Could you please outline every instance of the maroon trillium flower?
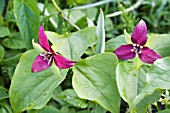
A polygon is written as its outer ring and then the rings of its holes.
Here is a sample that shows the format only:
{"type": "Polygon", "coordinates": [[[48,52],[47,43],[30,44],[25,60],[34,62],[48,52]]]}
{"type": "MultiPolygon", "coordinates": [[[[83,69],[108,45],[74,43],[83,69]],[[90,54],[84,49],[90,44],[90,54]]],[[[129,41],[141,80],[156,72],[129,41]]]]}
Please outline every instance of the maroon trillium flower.
{"type": "Polygon", "coordinates": [[[44,52],[43,52],[36,57],[32,65],[32,72],[39,72],[48,68],[52,65],[53,60],[54,58],[54,61],[57,67],[58,66],[60,68],[64,69],[69,68],[75,65],[76,62],[74,61],[69,60],[66,58],[58,54],[53,51],[49,44],[48,39],[44,31],[44,25],[42,25],[39,30],[38,33],[38,38],[40,46],[46,51],[44,52]]]}
{"type": "Polygon", "coordinates": [[[117,56],[119,59],[124,60],[131,59],[135,57],[135,56],[139,56],[140,59],[144,62],[149,64],[153,64],[155,60],[160,59],[158,58],[162,58],[161,55],[160,55],[153,50],[143,45],[147,44],[146,43],[147,39],[147,30],[146,23],[142,20],[140,20],[140,21],[136,26],[133,32],[131,37],[131,41],[134,43],[132,44],[123,45],[117,48],[114,52],[117,56]]]}

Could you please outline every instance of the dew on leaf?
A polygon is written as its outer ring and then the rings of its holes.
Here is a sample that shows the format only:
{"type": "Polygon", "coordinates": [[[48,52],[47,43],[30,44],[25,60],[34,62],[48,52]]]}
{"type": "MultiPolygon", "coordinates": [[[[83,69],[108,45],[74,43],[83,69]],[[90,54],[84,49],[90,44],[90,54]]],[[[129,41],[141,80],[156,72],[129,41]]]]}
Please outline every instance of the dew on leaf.
{"type": "Polygon", "coordinates": [[[30,71],[27,69],[24,71],[27,73],[30,71]]]}
{"type": "Polygon", "coordinates": [[[87,88],[90,86],[86,85],[83,87],[87,88]]]}

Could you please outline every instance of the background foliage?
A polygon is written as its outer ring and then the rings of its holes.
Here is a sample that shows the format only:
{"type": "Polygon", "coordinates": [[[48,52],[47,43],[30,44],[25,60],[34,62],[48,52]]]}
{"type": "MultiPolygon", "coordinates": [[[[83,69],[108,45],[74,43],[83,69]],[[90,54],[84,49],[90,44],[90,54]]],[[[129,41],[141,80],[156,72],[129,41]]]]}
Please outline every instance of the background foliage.
{"type": "MultiPolygon", "coordinates": [[[[120,104],[120,113],[124,113],[129,110],[130,105],[132,110],[137,109],[142,113],[147,109],[148,112],[155,112],[169,108],[169,84],[163,82],[162,86],[153,85],[169,77],[161,73],[169,73],[168,66],[169,61],[167,56],[170,56],[169,49],[170,39],[169,41],[170,25],[170,0],[88,0],[55,0],[62,12],[69,20],[69,22],[64,19],[57,11],[52,1],[50,0],[0,0],[0,113],[10,113],[23,111],[27,113],[92,113],[119,112],[117,110],[120,104]],[[138,58],[134,61],[139,68],[137,72],[133,70],[134,67],[128,62],[119,63],[117,67],[117,59],[112,53],[104,53],[103,48],[101,49],[95,49],[94,45],[99,41],[95,36],[97,28],[97,37],[101,36],[100,44],[95,47],[105,46],[105,52],[112,52],[119,46],[128,42],[128,33],[130,34],[133,30],[135,26],[140,19],[144,19],[147,24],[149,35],[149,39],[147,45],[161,54],[165,58],[161,61],[158,61],[149,68],[145,65],[140,68],[138,58]],[[46,32],[52,45],[52,48],[68,58],[74,60],[82,59],[73,69],[65,70],[60,70],[53,68],[54,72],[50,69],[47,70],[35,75],[31,73],[29,69],[35,56],[38,54],[35,50],[30,50],[33,48],[32,43],[32,38],[37,42],[37,36],[38,28],[44,22],[46,32]],[[117,83],[122,85],[121,81],[125,81],[124,84],[129,84],[134,87],[134,90],[127,92],[127,94],[119,93],[123,99],[121,101],[116,88],[116,84],[112,83],[108,84],[104,81],[112,80],[116,82],[114,73],[106,73],[112,71],[106,67],[109,65],[112,70],[121,69],[115,73],[119,74],[124,72],[127,77],[134,74],[141,75],[140,78],[130,78],[126,79],[119,76],[117,83]],[[95,92],[98,97],[90,97],[91,93],[85,94],[81,91],[76,93],[74,89],[79,88],[77,86],[85,88],[87,93],[89,89],[99,89],[95,92]],[[109,14],[120,11],[124,11],[128,8],[134,6],[138,1],[142,1],[139,6],[131,11],[115,16],[109,17],[109,14]],[[137,85],[139,80],[145,82],[146,82],[145,77],[150,78],[146,85],[141,83],[139,87],[127,82],[129,81],[134,81],[137,85]],[[107,105],[110,96],[115,96],[117,102],[107,105]],[[138,95],[142,102],[146,103],[148,98],[153,97],[148,103],[148,105],[140,103],[136,97],[138,95]],[[108,89],[106,89],[97,84],[96,80],[101,80],[108,89]],[[112,92],[115,94],[101,96],[101,92],[112,92]],[[160,78],[155,80],[152,78],[156,77],[155,70],[160,73],[160,78]],[[79,31],[68,22],[76,25],[83,30],[79,31]],[[10,93],[10,100],[20,97],[21,100],[13,101],[9,102],[9,95],[10,93]],[[157,102],[163,92],[164,92],[163,101],[157,102]],[[102,9],[105,18],[103,23],[100,9],[102,9]],[[89,67],[93,69],[90,74],[85,72],[89,67]],[[88,77],[94,74],[94,75],[99,74],[99,76],[94,76],[93,80],[88,77]],[[98,60],[101,58],[106,58],[108,62],[98,60]],[[97,64],[99,61],[106,65],[98,66],[97,64]],[[88,82],[75,82],[77,79],[86,81],[88,82]],[[105,69],[105,74],[97,70],[105,69]],[[11,84],[12,77],[16,82],[11,84]],[[39,99],[42,101],[35,101],[32,104],[32,100],[36,100],[39,99]],[[24,90],[21,95],[18,90],[24,90]],[[15,103],[20,103],[21,101],[22,105],[15,105],[15,103]],[[106,45],[103,45],[102,41],[106,41],[106,45]],[[116,64],[111,64],[112,60],[114,60],[116,64]],[[101,76],[107,76],[111,78],[104,78],[101,76]],[[166,92],[159,89],[167,89],[166,92]],[[96,83],[94,86],[89,83],[96,83]],[[139,91],[144,87],[144,91],[139,91]],[[153,90],[148,90],[150,86],[153,90]],[[126,29],[125,36],[124,33],[124,29],[126,29]],[[99,53],[103,53],[99,55],[94,55],[99,53]],[[15,71],[16,67],[20,69],[15,71]],[[81,36],[80,40],[76,39],[81,36]],[[19,60],[23,61],[18,64],[19,60]],[[164,67],[163,72],[161,66],[164,67]],[[10,84],[11,86],[10,92],[9,92],[10,84]],[[103,98],[103,96],[108,97],[108,98],[103,98]],[[72,80],[74,81],[72,86],[72,80]],[[88,83],[90,85],[84,85],[88,83]],[[66,77],[65,79],[61,77],[66,77]],[[143,109],[138,109],[142,107],[143,109]]],[[[128,87],[121,87],[119,91],[120,92],[127,88],[128,87]]],[[[168,113],[168,109],[160,112],[158,113],[168,113]]]]}

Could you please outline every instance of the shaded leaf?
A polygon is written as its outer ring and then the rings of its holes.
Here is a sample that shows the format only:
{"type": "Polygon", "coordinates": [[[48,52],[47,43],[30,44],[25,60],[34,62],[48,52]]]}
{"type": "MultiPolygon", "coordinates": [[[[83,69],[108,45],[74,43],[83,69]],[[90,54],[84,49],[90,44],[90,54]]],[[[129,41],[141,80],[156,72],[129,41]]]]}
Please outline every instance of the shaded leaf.
{"type": "Polygon", "coordinates": [[[39,14],[37,5],[37,1],[33,0],[29,0],[25,1],[21,0],[14,0],[14,13],[19,29],[23,39],[25,42],[27,49],[33,48],[32,47],[32,42],[31,44],[32,39],[37,37],[38,30],[39,26],[39,14]]]}
{"type": "Polygon", "coordinates": [[[47,106],[42,109],[37,112],[39,113],[63,113],[56,108],[52,106],[47,106]]]}
{"type": "Polygon", "coordinates": [[[14,34],[8,38],[5,38],[2,42],[3,46],[8,47],[6,48],[17,49],[21,49],[26,48],[26,46],[20,34],[18,33],[16,33],[14,34]]]}
{"type": "Polygon", "coordinates": [[[0,45],[0,60],[2,60],[4,56],[5,52],[3,46],[0,45]]]}
{"type": "Polygon", "coordinates": [[[11,35],[10,34],[10,32],[8,28],[6,27],[0,27],[0,38],[3,37],[11,35]]]}
{"type": "Polygon", "coordinates": [[[2,87],[0,87],[0,101],[5,99],[9,97],[8,94],[8,90],[2,87]]]}

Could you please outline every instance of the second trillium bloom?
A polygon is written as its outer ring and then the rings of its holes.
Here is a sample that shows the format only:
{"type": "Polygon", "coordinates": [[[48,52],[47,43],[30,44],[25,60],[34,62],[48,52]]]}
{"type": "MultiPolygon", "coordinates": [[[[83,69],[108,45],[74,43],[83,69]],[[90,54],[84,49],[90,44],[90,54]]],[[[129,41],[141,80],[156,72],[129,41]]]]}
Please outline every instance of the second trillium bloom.
{"type": "Polygon", "coordinates": [[[44,31],[44,25],[42,25],[39,30],[38,33],[38,38],[40,46],[41,46],[45,51],[39,54],[35,59],[32,65],[32,72],[39,72],[48,68],[52,65],[53,59],[54,61],[54,62],[56,65],[57,66],[60,68],[65,69],[65,68],[69,68],[75,65],[75,61],[68,60],[68,59],[58,54],[53,51],[49,44],[48,39],[44,31]]]}
{"type": "Polygon", "coordinates": [[[117,56],[118,58],[122,60],[126,60],[134,58],[135,56],[139,56],[140,59],[144,62],[149,64],[153,64],[155,60],[160,59],[158,58],[162,58],[161,55],[160,55],[153,50],[143,45],[145,45],[147,41],[147,30],[146,23],[142,20],[140,20],[140,21],[136,26],[133,32],[131,37],[131,41],[134,43],[132,44],[123,45],[117,48],[114,52],[117,56]]]}

